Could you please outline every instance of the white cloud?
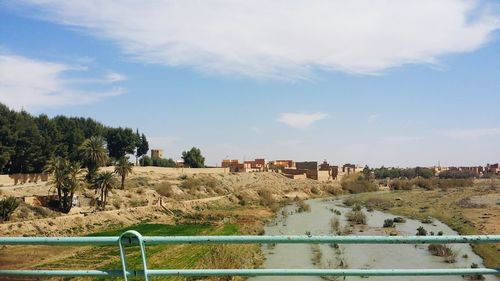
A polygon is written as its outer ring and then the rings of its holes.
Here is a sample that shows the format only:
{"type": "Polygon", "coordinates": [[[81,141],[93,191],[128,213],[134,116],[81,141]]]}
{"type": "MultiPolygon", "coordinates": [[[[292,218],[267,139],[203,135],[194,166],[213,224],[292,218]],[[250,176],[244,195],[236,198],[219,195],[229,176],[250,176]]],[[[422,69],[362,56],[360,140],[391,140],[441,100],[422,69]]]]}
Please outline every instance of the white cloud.
{"type": "Polygon", "coordinates": [[[463,129],[447,130],[439,132],[437,133],[439,134],[448,137],[459,139],[470,139],[474,140],[482,137],[491,136],[500,136],[500,128],[480,128],[476,129],[463,129]]]}
{"type": "Polygon", "coordinates": [[[127,53],[138,60],[172,66],[190,66],[202,71],[213,73],[236,73],[249,76],[294,79],[307,78],[314,69],[367,74],[378,73],[386,69],[412,63],[434,64],[441,55],[473,51],[487,42],[493,32],[500,27],[499,16],[482,1],[456,0],[421,0],[417,1],[385,0],[316,0],[312,1],[296,0],[205,0],[139,1],[117,0],[102,1],[98,0],[23,0],[27,4],[39,8],[35,13],[47,20],[83,29],[91,34],[114,41],[127,53]]]}
{"type": "MultiPolygon", "coordinates": [[[[88,91],[80,90],[74,86],[71,79],[62,77],[69,71],[82,70],[81,68],[63,64],[36,60],[6,53],[0,53],[0,101],[15,109],[37,109],[49,107],[58,107],[68,105],[84,104],[94,102],[107,97],[119,95],[125,92],[123,88],[115,88],[105,91],[92,92],[88,91]]],[[[108,82],[114,82],[107,77],[108,82]]],[[[116,81],[117,77],[112,77],[116,81]]]]}
{"type": "Polygon", "coordinates": [[[105,81],[108,82],[117,82],[126,80],[126,76],[123,75],[118,73],[110,72],[105,77],[105,81]]]}
{"type": "Polygon", "coordinates": [[[308,113],[281,113],[278,119],[278,121],[287,125],[295,128],[304,129],[309,127],[314,123],[328,117],[328,114],[320,112],[315,112],[317,113],[306,114],[308,113]]]}

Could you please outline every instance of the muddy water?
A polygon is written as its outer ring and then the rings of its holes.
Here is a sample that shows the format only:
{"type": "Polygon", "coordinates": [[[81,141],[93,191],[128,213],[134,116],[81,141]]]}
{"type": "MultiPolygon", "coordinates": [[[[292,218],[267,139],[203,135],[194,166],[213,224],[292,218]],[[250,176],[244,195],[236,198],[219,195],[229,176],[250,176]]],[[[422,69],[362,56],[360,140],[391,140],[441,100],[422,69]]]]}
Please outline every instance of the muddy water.
{"type": "MultiPolygon", "coordinates": [[[[358,245],[336,245],[320,244],[316,245],[306,244],[277,244],[275,245],[264,245],[263,250],[267,258],[264,264],[263,268],[360,268],[364,269],[389,268],[450,268],[469,267],[473,263],[483,266],[482,259],[474,253],[468,244],[448,244],[457,254],[456,263],[446,263],[443,257],[432,256],[427,249],[427,245],[372,245],[368,244],[358,245]]],[[[331,223],[332,218],[336,217],[340,224],[339,231],[347,231],[352,233],[347,235],[387,235],[388,229],[382,228],[384,219],[396,217],[387,213],[376,211],[371,212],[363,211],[367,216],[367,225],[361,226],[352,226],[346,221],[345,214],[351,209],[343,206],[341,200],[323,200],[307,200],[311,208],[310,212],[297,212],[297,206],[286,206],[278,216],[276,220],[265,228],[266,235],[302,235],[306,234],[317,235],[333,235],[336,231],[332,230],[331,223]]],[[[390,230],[398,232],[398,235],[415,235],[417,227],[422,226],[430,233],[442,231],[444,235],[454,235],[458,234],[446,225],[436,220],[429,224],[424,224],[417,220],[407,219],[405,223],[397,223],[395,228],[390,230]]],[[[367,278],[355,277],[336,277],[301,277],[257,277],[249,278],[250,281],[279,280],[298,280],[302,281],[313,280],[359,280],[367,278]]],[[[461,276],[428,276],[426,277],[368,277],[371,280],[464,280],[461,276]]],[[[487,280],[500,280],[493,276],[485,276],[487,280]]]]}

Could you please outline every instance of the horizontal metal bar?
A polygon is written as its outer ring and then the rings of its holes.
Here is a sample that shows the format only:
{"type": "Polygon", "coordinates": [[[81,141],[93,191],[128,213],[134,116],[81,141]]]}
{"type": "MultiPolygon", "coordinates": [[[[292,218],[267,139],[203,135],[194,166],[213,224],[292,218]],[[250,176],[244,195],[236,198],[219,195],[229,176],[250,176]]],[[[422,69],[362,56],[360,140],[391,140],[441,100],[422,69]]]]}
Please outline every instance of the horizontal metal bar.
{"type": "Polygon", "coordinates": [[[209,243],[218,244],[240,244],[263,243],[278,243],[293,244],[316,243],[356,244],[411,244],[444,243],[495,243],[500,242],[500,235],[482,235],[460,236],[307,236],[302,236],[144,236],[143,238],[146,244],[205,244],[209,243]]]}
{"type": "MultiPolygon", "coordinates": [[[[431,276],[454,275],[495,275],[500,274],[500,269],[474,268],[456,268],[454,269],[190,269],[180,270],[148,269],[148,276],[431,276]]],[[[123,276],[122,270],[0,270],[0,276],[37,276],[41,277],[52,276],[123,276]]],[[[127,270],[127,276],[141,276],[145,273],[141,270],[127,270]]]]}
{"type": "MultiPolygon", "coordinates": [[[[47,276],[56,277],[54,276],[63,277],[67,277],[90,276],[123,276],[123,270],[0,270],[0,276],[26,276],[49,277],[47,276]]],[[[133,270],[129,270],[126,274],[133,276],[135,272],[133,270]]]]}
{"type": "Polygon", "coordinates": [[[117,245],[119,237],[117,236],[104,236],[100,237],[0,237],[0,245],[117,245]]]}
{"type": "Polygon", "coordinates": [[[412,276],[465,275],[476,275],[474,274],[487,275],[500,274],[500,269],[473,268],[465,268],[463,269],[213,269],[159,270],[148,270],[149,276],[412,276]]]}
{"type": "MultiPolygon", "coordinates": [[[[241,244],[264,243],[280,243],[293,244],[316,243],[358,244],[417,244],[440,243],[500,243],[500,235],[480,235],[458,236],[309,236],[303,235],[301,236],[143,236],[144,244],[205,244],[209,243],[214,244],[241,244]]],[[[0,237],[0,245],[117,245],[119,236],[107,236],[105,237],[0,237]]],[[[137,238],[124,238],[124,244],[137,244],[137,238]]]]}

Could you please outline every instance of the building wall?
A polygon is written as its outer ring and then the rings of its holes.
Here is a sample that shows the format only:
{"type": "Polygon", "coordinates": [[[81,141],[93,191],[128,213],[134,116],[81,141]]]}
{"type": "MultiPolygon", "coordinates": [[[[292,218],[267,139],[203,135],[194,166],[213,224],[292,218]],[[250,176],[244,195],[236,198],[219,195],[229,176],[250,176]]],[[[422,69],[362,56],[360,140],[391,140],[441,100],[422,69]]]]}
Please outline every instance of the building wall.
{"type": "Polygon", "coordinates": [[[163,159],[164,158],[164,154],[163,149],[152,149],[151,152],[151,158],[159,158],[163,159]]]}
{"type": "Polygon", "coordinates": [[[316,180],[318,180],[318,165],[316,161],[310,161],[306,162],[296,162],[295,165],[297,169],[300,169],[307,170],[306,174],[308,178],[316,180]]]}
{"type": "Polygon", "coordinates": [[[325,170],[322,170],[318,171],[318,181],[327,181],[332,180],[331,173],[331,171],[325,170]]]}

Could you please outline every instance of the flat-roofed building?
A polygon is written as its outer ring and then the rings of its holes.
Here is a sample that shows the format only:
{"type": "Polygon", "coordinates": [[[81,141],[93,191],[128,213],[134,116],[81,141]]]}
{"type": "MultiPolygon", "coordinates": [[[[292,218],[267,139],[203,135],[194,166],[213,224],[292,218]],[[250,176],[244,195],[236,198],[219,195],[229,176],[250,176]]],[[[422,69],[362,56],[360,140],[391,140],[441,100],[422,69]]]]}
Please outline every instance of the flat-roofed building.
{"type": "Polygon", "coordinates": [[[151,158],[158,158],[163,159],[164,157],[164,153],[163,149],[151,149],[151,158]]]}

